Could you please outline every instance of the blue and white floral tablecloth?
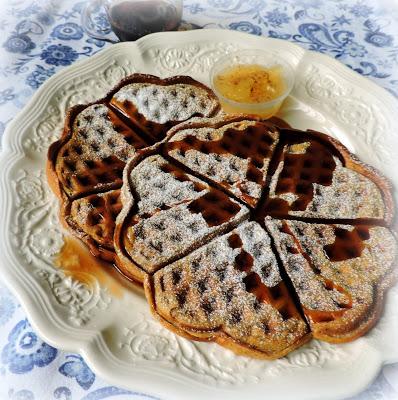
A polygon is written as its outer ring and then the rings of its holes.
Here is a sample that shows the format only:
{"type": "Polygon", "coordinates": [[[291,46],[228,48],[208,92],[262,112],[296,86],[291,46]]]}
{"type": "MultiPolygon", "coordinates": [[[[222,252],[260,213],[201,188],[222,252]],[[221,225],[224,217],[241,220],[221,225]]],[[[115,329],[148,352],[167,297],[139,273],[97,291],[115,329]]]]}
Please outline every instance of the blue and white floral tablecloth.
{"type": "MultiPolygon", "coordinates": [[[[244,31],[253,34],[279,38],[294,42],[307,49],[318,51],[334,57],[375,82],[398,97],[398,2],[393,0],[184,0],[184,21],[206,28],[215,27],[244,31]]],[[[73,0],[0,0],[0,138],[6,126],[43,82],[58,71],[80,59],[89,57],[111,44],[89,38],[80,26],[80,13],[84,2],[73,0]]],[[[13,295],[0,283],[0,400],[10,399],[15,400],[93,400],[113,398],[123,399],[153,399],[146,394],[130,392],[113,386],[93,374],[80,356],[56,349],[43,342],[32,329],[23,310],[13,295]]],[[[398,365],[385,367],[371,387],[354,400],[380,399],[387,400],[398,399],[398,365]]],[[[95,18],[96,30],[107,29],[111,38],[109,26],[104,14],[99,13],[95,18]]]]}

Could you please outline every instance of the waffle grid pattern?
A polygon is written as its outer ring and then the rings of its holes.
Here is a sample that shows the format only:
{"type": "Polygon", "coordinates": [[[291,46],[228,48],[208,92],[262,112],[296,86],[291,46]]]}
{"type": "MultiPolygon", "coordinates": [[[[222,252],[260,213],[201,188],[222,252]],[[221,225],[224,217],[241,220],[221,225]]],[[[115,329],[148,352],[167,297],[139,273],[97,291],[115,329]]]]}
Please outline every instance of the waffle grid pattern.
{"type": "Polygon", "coordinates": [[[79,227],[83,231],[94,239],[99,244],[109,249],[113,249],[113,237],[116,218],[121,210],[122,206],[120,198],[120,189],[116,189],[108,192],[90,195],[76,200],[72,202],[71,211],[71,217],[79,227]]]}
{"type": "MultiPolygon", "coordinates": [[[[267,179],[262,187],[262,194],[254,201],[238,195],[232,186],[226,186],[206,163],[190,162],[198,156],[184,157],[193,149],[212,158],[213,167],[239,162],[236,151],[226,160],[220,157],[217,150],[213,154],[211,141],[220,140],[218,131],[227,132],[218,126],[216,135],[207,124],[201,128],[179,128],[158,151],[171,162],[175,162],[186,174],[191,174],[250,209],[249,213],[240,224],[230,226],[225,236],[208,240],[182,253],[178,259],[155,270],[144,269],[149,272],[156,311],[176,328],[194,337],[202,338],[215,330],[220,330],[235,339],[264,352],[266,359],[284,351],[265,339],[276,325],[280,330],[284,323],[278,322],[271,330],[269,320],[277,315],[280,321],[300,321],[311,330],[312,336],[331,341],[351,340],[368,329],[367,312],[380,300],[368,293],[359,294],[357,287],[348,281],[359,272],[363,259],[369,269],[375,268],[385,272],[368,284],[363,278],[364,286],[382,285],[396,254],[396,243],[387,226],[388,222],[382,223],[379,217],[384,215],[384,204],[376,197],[376,204],[371,206],[366,227],[362,218],[356,218],[355,209],[343,209],[343,213],[334,217],[320,215],[315,222],[316,210],[312,205],[313,214],[299,218],[290,214],[291,210],[305,210],[315,196],[321,197],[321,186],[332,186],[334,170],[338,167],[345,168],[342,159],[326,140],[300,131],[300,139],[296,131],[291,141],[287,130],[280,130],[281,138],[269,155],[267,179]],[[321,253],[342,235],[353,232],[349,242],[341,246],[343,268],[351,268],[355,272],[345,281],[343,272],[323,271],[311,258],[315,256],[305,240],[314,241],[313,247],[321,253]],[[221,239],[253,223],[268,239],[254,243],[249,253],[245,251],[240,252],[232,242],[226,251],[221,239]],[[253,265],[265,246],[270,250],[284,279],[274,282],[267,281],[270,272],[265,268],[256,269],[253,265]],[[377,247],[374,235],[381,241],[390,242],[385,253],[394,255],[392,259],[384,258],[377,247]],[[283,195],[276,201],[287,204],[282,213],[268,204],[275,201],[275,194],[283,195]],[[258,317],[263,305],[267,305],[275,316],[258,317]],[[307,240],[300,232],[300,224],[310,228],[307,240]],[[233,251],[238,252],[231,260],[222,262],[223,256],[233,251]],[[240,301],[239,312],[229,307],[237,297],[240,301]],[[233,280],[233,286],[242,292],[238,297],[227,280],[233,280]],[[197,143],[193,138],[197,129],[197,136],[209,144],[197,143]],[[337,323],[341,320],[352,329],[343,330],[337,323]],[[363,323],[361,318],[366,320],[358,333],[352,326],[363,323]],[[295,224],[297,230],[288,229],[288,224],[295,224]],[[364,246],[369,248],[360,257],[364,246]],[[321,240],[327,234],[329,241],[321,240]],[[342,220],[348,221],[346,225],[341,225],[342,220]],[[271,347],[274,353],[266,354],[271,347]],[[246,321],[251,321],[249,326],[244,326],[246,321]],[[260,324],[263,333],[258,334],[260,324]],[[353,257],[357,261],[352,265],[353,257]]],[[[377,185],[355,171],[349,171],[363,182],[377,185]]],[[[286,346],[292,345],[291,338],[279,341],[286,346]]],[[[135,233],[130,236],[130,246],[134,247],[135,233]]],[[[204,206],[210,211],[216,208],[216,204],[204,206]]],[[[336,268],[331,254],[330,269],[336,268]]],[[[309,333],[296,327],[303,337],[309,333]]],[[[269,135],[269,127],[264,127],[263,133],[269,135]]],[[[245,153],[246,161],[251,155],[245,153]]],[[[353,195],[358,196],[354,188],[353,195]]]]}
{"type": "Polygon", "coordinates": [[[116,250],[126,255],[127,263],[116,258],[126,276],[151,283],[147,293],[155,311],[168,327],[193,338],[214,340],[245,354],[274,358],[286,354],[313,336],[330,341],[351,340],[367,330],[377,315],[371,308],[379,306],[384,292],[375,295],[394,260],[383,260],[373,236],[389,244],[387,254],[396,254],[396,243],[382,219],[387,213],[377,182],[355,170],[355,165],[345,168],[345,159],[351,154],[343,154],[323,135],[291,130],[245,117],[223,118],[198,122],[194,119],[173,129],[162,143],[167,130],[178,122],[178,109],[184,119],[213,111],[211,94],[198,87],[199,95],[192,97],[193,89],[180,84],[181,93],[175,92],[178,85],[164,87],[156,82],[120,86],[105,101],[89,105],[71,119],[71,136],[57,153],[56,172],[70,203],[67,221],[91,246],[108,249],[107,258],[113,260],[115,221],[122,208],[120,197],[123,170],[128,160],[136,162],[134,155],[140,152],[140,162],[131,169],[126,184],[131,187],[134,207],[128,213],[128,221],[122,221],[122,242],[116,243],[116,250]],[[370,269],[379,268],[381,272],[364,284],[369,289],[361,294],[357,287],[343,279],[347,273],[333,270],[337,261],[341,261],[351,280],[357,275],[363,258],[370,269]],[[327,253],[331,267],[325,270],[313,258],[316,252],[327,253]],[[162,113],[150,108],[148,91],[152,91],[162,113]],[[317,228],[308,230],[312,248],[300,232],[300,225],[317,228]],[[170,103],[176,98],[180,104],[172,104],[175,120],[171,118],[170,103]],[[339,235],[349,239],[349,246],[339,242],[339,235]],[[336,198],[344,205],[339,209],[330,199],[336,198]],[[357,198],[366,198],[365,207],[360,206],[357,198]],[[268,253],[268,262],[261,261],[264,252],[268,253]],[[346,219],[349,228],[337,224],[346,219]],[[145,149],[153,144],[149,155],[145,155],[145,149]],[[344,320],[346,331],[337,324],[344,320]],[[360,259],[359,263],[351,265],[351,259],[360,259]],[[335,253],[344,254],[334,261],[335,253]],[[330,241],[322,241],[328,233],[330,241]],[[263,239],[254,241],[256,235],[263,239]]]}
{"type": "MultiPolygon", "coordinates": [[[[193,116],[210,117],[218,108],[218,103],[213,94],[205,87],[188,77],[176,77],[164,80],[148,75],[136,74],[127,78],[104,99],[90,105],[70,110],[65,132],[67,139],[58,150],[54,162],[54,168],[61,191],[67,196],[64,200],[68,214],[65,218],[73,230],[78,230],[79,237],[85,237],[93,252],[97,254],[95,247],[105,247],[113,252],[113,234],[116,217],[121,208],[120,193],[123,171],[127,161],[141,150],[150,146],[155,142],[163,138],[168,129],[180,122],[193,116]],[[147,110],[149,103],[142,98],[155,91],[158,98],[150,104],[151,114],[147,110]],[[173,113],[173,120],[167,119],[162,111],[167,106],[173,113]],[[124,108],[124,103],[129,104],[129,111],[124,108]],[[123,102],[117,102],[119,97],[123,97],[123,102]],[[157,120],[161,114],[163,121],[157,120]]],[[[114,257],[108,253],[105,258],[109,260],[114,257]]]]}

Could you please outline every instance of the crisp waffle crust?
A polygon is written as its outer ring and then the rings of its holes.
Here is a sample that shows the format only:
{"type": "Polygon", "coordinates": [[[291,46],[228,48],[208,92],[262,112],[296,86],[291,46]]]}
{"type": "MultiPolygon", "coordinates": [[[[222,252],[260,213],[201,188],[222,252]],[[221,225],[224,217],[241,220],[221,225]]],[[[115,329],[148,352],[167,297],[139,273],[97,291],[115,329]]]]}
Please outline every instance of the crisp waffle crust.
{"type": "Polygon", "coordinates": [[[118,217],[114,237],[119,269],[130,278],[144,283],[146,294],[154,314],[164,326],[190,339],[214,341],[240,354],[269,359],[280,357],[300,346],[312,337],[332,342],[346,342],[364,334],[376,321],[381,311],[385,291],[392,279],[397,250],[396,241],[389,227],[393,215],[392,200],[388,182],[371,168],[361,163],[338,142],[326,135],[316,132],[291,130],[245,116],[189,121],[172,129],[163,142],[131,159],[124,170],[123,208],[118,217]]]}
{"type": "Polygon", "coordinates": [[[75,106],[68,111],[62,137],[50,147],[48,155],[48,176],[50,184],[61,201],[61,218],[76,236],[84,240],[94,254],[112,262],[114,258],[113,236],[116,217],[121,208],[120,195],[123,170],[127,161],[141,150],[148,147],[165,136],[168,129],[181,122],[194,116],[209,117],[214,115],[219,109],[218,101],[208,88],[189,77],[178,76],[167,79],[161,79],[152,75],[134,74],[124,79],[104,98],[92,104],[75,106]]]}
{"type": "Polygon", "coordinates": [[[390,184],[377,171],[362,163],[336,140],[322,133],[290,129],[274,120],[264,121],[246,116],[212,116],[218,112],[218,103],[209,89],[187,77],[177,77],[164,80],[150,76],[134,75],[116,87],[105,99],[91,105],[78,107],[69,113],[63,137],[49,151],[49,181],[62,201],[62,220],[100,256],[115,261],[119,269],[127,278],[142,283],[153,314],[167,328],[190,339],[214,341],[240,354],[269,359],[280,357],[299,347],[312,337],[332,342],[350,341],[366,333],[377,320],[381,312],[385,293],[394,276],[393,268],[397,257],[397,242],[390,228],[394,212],[390,184]]]}

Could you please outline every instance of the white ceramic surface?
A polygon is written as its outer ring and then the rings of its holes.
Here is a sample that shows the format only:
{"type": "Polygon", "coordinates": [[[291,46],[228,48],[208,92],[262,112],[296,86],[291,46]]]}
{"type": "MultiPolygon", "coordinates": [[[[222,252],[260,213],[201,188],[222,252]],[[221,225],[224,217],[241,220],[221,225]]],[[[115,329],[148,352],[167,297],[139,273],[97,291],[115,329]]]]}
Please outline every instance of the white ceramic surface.
{"type": "Polygon", "coordinates": [[[208,73],[215,60],[226,53],[242,48],[266,48],[276,52],[296,66],[296,85],[279,114],[296,128],[321,130],[338,138],[363,160],[380,169],[397,185],[398,134],[395,123],[398,113],[397,101],[387,92],[336,61],[323,55],[310,52],[288,42],[221,30],[199,30],[188,32],[152,34],[134,43],[124,43],[113,46],[86,60],[79,62],[50,78],[37,92],[26,107],[9,125],[4,136],[0,165],[0,273],[24,307],[32,324],[45,340],[57,347],[81,353],[91,368],[110,382],[167,399],[202,399],[206,398],[253,399],[342,399],[363,390],[377,374],[384,363],[398,362],[398,347],[395,343],[398,336],[398,287],[389,290],[384,316],[369,334],[351,343],[340,345],[333,345],[314,340],[281,360],[267,362],[240,357],[214,344],[191,342],[176,336],[160,326],[151,316],[142,291],[138,288],[121,288],[122,296],[115,296],[98,282],[95,276],[89,277],[95,284],[87,285],[67,277],[54,266],[53,260],[63,243],[63,231],[57,218],[57,201],[49,190],[44,171],[47,146],[60,135],[66,109],[72,105],[92,101],[101,97],[123,77],[134,72],[144,72],[164,76],[187,74],[208,84],[208,73]]]}

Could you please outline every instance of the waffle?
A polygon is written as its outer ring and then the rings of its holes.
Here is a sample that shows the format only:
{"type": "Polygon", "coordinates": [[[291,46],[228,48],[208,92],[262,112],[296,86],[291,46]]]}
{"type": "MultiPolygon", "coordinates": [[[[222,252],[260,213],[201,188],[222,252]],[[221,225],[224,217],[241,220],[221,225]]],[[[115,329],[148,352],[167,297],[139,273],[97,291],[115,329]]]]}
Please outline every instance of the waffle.
{"type": "Polygon", "coordinates": [[[86,243],[91,243],[91,247],[96,256],[104,256],[101,258],[107,258],[107,252],[111,258],[114,249],[113,242],[114,229],[116,218],[122,207],[120,196],[120,188],[103,193],[92,194],[72,201],[69,215],[67,220],[69,225],[73,228],[75,232],[79,232],[86,243]]]}
{"type": "Polygon", "coordinates": [[[310,339],[310,332],[280,276],[276,258],[271,250],[269,237],[257,222],[244,222],[235,230],[214,240],[179,260],[158,271],[146,281],[146,289],[151,305],[163,322],[196,338],[211,339],[228,346],[232,341],[233,348],[243,354],[248,354],[247,348],[251,349],[250,355],[272,358],[283,356],[310,339]]]}
{"type": "Polygon", "coordinates": [[[180,127],[173,135],[167,145],[167,154],[193,171],[217,183],[242,200],[250,206],[256,206],[265,184],[270,158],[279,139],[279,133],[275,126],[260,121],[237,118],[236,121],[223,119],[219,122],[196,124],[189,123],[185,126],[180,127]]]}
{"type": "Polygon", "coordinates": [[[266,217],[266,225],[274,239],[284,267],[293,285],[315,338],[333,342],[345,342],[356,338],[368,330],[375,322],[381,311],[384,287],[391,282],[393,264],[397,251],[396,241],[390,231],[385,227],[364,225],[320,224],[311,224],[300,221],[276,220],[266,217]]]}
{"type": "Polygon", "coordinates": [[[180,76],[163,80],[151,75],[134,74],[124,80],[103,99],[91,104],[75,106],[68,112],[62,137],[50,147],[48,155],[48,177],[51,186],[62,202],[61,218],[74,233],[87,243],[94,254],[111,261],[114,257],[113,242],[113,233],[116,215],[120,210],[119,190],[122,184],[122,175],[126,162],[138,152],[152,145],[163,138],[169,128],[191,117],[208,117],[218,112],[219,106],[215,97],[208,88],[188,77],[180,76]]]}
{"type": "MultiPolygon", "coordinates": [[[[133,190],[134,195],[127,195],[135,203],[130,205],[135,211],[133,216],[125,222],[121,239],[124,247],[124,258],[132,260],[134,264],[138,265],[147,273],[152,273],[163,266],[191,251],[193,247],[237,224],[248,215],[247,207],[228,197],[225,193],[186,173],[159,155],[152,155],[135,165],[135,159],[126,169],[126,174],[133,190]]],[[[120,269],[129,277],[136,280],[141,280],[142,273],[135,274],[138,269],[125,268],[125,263],[119,263],[120,269]]]]}
{"type": "Polygon", "coordinates": [[[122,192],[123,207],[117,218],[114,239],[117,266],[124,275],[143,284],[153,314],[164,326],[181,335],[196,340],[214,341],[240,354],[269,359],[280,357],[300,346],[312,337],[332,342],[346,342],[364,334],[377,320],[380,314],[385,293],[394,276],[393,269],[397,253],[396,239],[389,227],[393,219],[392,195],[388,181],[372,168],[362,163],[337,141],[319,132],[294,130],[246,116],[220,117],[207,120],[190,120],[171,129],[164,141],[134,156],[124,170],[122,192]]]}
{"type": "Polygon", "coordinates": [[[264,215],[320,218],[329,219],[372,219],[391,222],[393,205],[388,183],[376,171],[357,160],[348,150],[335,140],[326,135],[315,132],[303,132],[286,129],[282,130],[283,140],[279,149],[280,153],[275,156],[274,161],[277,168],[271,179],[267,198],[261,208],[264,215]]]}
{"type": "Polygon", "coordinates": [[[130,79],[120,89],[115,92],[110,100],[110,105],[122,113],[145,133],[155,141],[163,139],[168,129],[181,122],[193,117],[207,117],[213,115],[214,111],[218,109],[218,102],[211,90],[188,77],[174,77],[163,80],[159,80],[159,78],[148,76],[142,78],[138,76],[138,78],[130,79]]]}

